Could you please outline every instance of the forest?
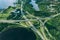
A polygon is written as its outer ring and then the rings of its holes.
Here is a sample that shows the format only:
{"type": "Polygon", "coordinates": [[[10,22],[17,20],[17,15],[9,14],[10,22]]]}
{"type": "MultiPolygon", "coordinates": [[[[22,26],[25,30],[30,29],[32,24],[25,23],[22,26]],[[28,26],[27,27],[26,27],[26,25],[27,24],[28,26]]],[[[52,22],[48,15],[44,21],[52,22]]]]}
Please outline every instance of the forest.
{"type": "Polygon", "coordinates": [[[14,6],[8,6],[8,8],[4,9],[0,9],[0,40],[60,40],[60,0],[17,0],[14,4],[13,2],[14,6]]]}

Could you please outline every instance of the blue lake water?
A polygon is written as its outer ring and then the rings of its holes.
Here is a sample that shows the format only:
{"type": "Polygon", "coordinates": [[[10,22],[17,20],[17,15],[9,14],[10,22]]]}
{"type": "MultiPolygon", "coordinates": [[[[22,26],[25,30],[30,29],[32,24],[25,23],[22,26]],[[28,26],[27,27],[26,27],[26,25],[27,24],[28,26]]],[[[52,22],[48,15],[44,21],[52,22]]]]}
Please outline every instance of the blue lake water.
{"type": "Polygon", "coordinates": [[[7,8],[9,6],[14,6],[14,4],[13,3],[17,0],[0,0],[0,9],[7,8]]]}
{"type": "Polygon", "coordinates": [[[30,5],[31,3],[33,7],[36,11],[40,11],[38,5],[37,3],[36,5],[36,0],[31,0],[30,5]]]}

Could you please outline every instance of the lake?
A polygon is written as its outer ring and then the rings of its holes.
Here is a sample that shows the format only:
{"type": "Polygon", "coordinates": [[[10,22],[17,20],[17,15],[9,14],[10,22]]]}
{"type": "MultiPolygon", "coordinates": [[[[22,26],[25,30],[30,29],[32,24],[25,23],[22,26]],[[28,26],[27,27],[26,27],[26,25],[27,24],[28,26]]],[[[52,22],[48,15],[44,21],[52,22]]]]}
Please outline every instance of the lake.
{"type": "Polygon", "coordinates": [[[4,9],[8,7],[9,6],[14,6],[14,4],[13,3],[17,0],[0,0],[0,9],[4,9]]]}

